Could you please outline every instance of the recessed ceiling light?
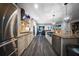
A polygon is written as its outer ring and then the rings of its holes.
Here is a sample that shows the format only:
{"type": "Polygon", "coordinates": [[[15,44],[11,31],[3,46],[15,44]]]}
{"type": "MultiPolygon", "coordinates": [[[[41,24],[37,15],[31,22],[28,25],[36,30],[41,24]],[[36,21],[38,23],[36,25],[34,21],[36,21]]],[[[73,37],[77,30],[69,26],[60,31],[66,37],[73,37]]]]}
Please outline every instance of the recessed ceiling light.
{"type": "Polygon", "coordinates": [[[38,4],[34,4],[34,8],[38,9],[38,4]]]}

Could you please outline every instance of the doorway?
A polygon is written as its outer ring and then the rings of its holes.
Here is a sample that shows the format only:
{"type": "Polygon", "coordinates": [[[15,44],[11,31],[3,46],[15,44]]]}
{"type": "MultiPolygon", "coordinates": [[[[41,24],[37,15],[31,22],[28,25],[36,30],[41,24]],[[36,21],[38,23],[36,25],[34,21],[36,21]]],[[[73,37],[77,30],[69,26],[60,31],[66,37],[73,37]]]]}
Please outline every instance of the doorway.
{"type": "Polygon", "coordinates": [[[45,33],[45,26],[38,26],[37,33],[37,35],[44,35],[45,33]]]}

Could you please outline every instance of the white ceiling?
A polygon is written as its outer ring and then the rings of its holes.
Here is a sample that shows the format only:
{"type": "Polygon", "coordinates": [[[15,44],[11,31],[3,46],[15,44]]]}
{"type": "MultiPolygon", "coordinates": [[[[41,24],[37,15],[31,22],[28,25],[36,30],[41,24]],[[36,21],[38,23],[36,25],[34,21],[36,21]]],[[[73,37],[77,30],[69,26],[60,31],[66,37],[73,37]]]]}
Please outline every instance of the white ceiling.
{"type": "MultiPolygon", "coordinates": [[[[38,9],[34,8],[34,4],[36,3],[25,3],[27,4],[23,3],[18,3],[18,6],[25,9],[26,13],[27,14],[28,14],[33,18],[39,23],[49,23],[53,22],[53,19],[57,19],[58,22],[62,22],[60,21],[64,19],[65,16],[66,18],[66,5],[65,7],[64,3],[37,3],[38,5],[38,9]],[[53,16],[54,15],[56,16],[53,16]]],[[[71,19],[75,19],[73,20],[79,19],[79,4],[77,3],[72,3],[74,4],[70,3],[67,5],[67,13],[70,18],[71,16],[71,19]]]]}

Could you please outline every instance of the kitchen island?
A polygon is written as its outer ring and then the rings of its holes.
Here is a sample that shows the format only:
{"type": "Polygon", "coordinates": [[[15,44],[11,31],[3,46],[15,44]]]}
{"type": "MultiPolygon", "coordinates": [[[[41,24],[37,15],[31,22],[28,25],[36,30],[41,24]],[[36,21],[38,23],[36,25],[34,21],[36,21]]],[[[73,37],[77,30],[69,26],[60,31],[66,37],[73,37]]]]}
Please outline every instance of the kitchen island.
{"type": "Polygon", "coordinates": [[[52,37],[52,46],[55,51],[57,54],[58,55],[64,56],[67,55],[66,48],[67,45],[77,45],[78,44],[78,40],[79,38],[74,36],[75,35],[72,35],[68,36],[70,35],[65,35],[61,34],[61,35],[54,34],[52,37]]]}

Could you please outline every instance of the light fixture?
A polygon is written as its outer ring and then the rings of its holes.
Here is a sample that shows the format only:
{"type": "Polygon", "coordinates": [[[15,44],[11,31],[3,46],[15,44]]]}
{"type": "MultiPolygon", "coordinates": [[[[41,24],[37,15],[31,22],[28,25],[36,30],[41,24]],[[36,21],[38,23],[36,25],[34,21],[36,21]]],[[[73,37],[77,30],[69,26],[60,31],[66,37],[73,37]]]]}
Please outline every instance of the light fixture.
{"type": "Polygon", "coordinates": [[[70,17],[65,17],[64,20],[66,21],[70,19],[70,17]]]}
{"type": "Polygon", "coordinates": [[[64,5],[67,5],[69,3],[64,3],[64,5]]]}
{"type": "Polygon", "coordinates": [[[55,25],[56,23],[57,22],[52,22],[52,25],[55,25]]]}
{"type": "MultiPolygon", "coordinates": [[[[56,23],[57,22],[52,22],[52,25],[55,25],[56,23]]],[[[53,20],[54,20],[55,14],[51,15],[53,16],[53,20]]]]}
{"type": "Polygon", "coordinates": [[[38,9],[38,4],[34,4],[34,8],[38,9]]]}
{"type": "Polygon", "coordinates": [[[70,18],[67,13],[67,4],[69,3],[64,3],[64,4],[66,8],[66,18],[65,16],[64,21],[66,21],[67,22],[70,18]]]}
{"type": "Polygon", "coordinates": [[[53,17],[55,16],[54,14],[53,17]]]}

